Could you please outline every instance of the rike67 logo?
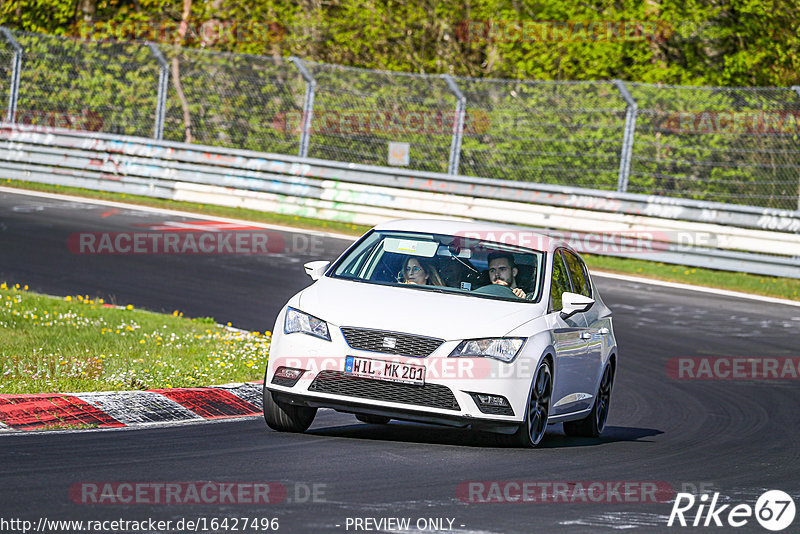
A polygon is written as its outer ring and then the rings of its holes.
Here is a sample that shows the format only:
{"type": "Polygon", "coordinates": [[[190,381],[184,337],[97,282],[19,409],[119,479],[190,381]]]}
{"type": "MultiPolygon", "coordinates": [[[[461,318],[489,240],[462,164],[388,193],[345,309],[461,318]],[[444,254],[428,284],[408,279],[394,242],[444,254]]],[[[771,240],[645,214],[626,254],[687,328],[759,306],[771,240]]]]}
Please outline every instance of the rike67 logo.
{"type": "Polygon", "coordinates": [[[706,493],[697,498],[689,493],[677,493],[667,526],[719,527],[726,526],[736,528],[746,525],[755,517],[758,523],[764,528],[771,531],[782,531],[793,523],[796,512],[795,504],[791,496],[780,490],[769,490],[762,494],[757,500],[754,507],[748,504],[739,504],[735,505],[727,504],[722,505],[718,504],[720,494],[715,492],[712,498],[706,493]]]}

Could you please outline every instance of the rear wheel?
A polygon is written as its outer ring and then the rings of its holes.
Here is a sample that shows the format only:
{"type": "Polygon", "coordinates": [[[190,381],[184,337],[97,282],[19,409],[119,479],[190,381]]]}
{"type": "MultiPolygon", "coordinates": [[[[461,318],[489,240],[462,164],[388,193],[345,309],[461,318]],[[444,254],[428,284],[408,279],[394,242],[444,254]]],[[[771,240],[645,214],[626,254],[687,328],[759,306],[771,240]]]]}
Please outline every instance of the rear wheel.
{"type": "Polygon", "coordinates": [[[549,412],[553,386],[551,365],[549,360],[543,360],[537,371],[532,385],[526,410],[525,419],[514,434],[507,437],[510,444],[522,447],[531,448],[536,447],[541,441],[545,434],[549,412]]]}
{"type": "Polygon", "coordinates": [[[355,414],[356,419],[364,423],[371,424],[386,424],[392,420],[388,417],[376,415],[364,414],[355,414]]]}
{"type": "Polygon", "coordinates": [[[609,411],[611,392],[613,386],[614,376],[614,368],[610,363],[605,369],[598,390],[592,410],[586,418],[576,421],[565,422],[563,426],[566,435],[580,437],[599,437],[604,429],[609,411]]]}
{"type": "Polygon", "coordinates": [[[271,392],[267,389],[265,384],[263,391],[263,410],[264,418],[268,426],[274,430],[284,432],[292,432],[301,433],[308,429],[313,421],[317,411],[317,408],[294,405],[275,400],[271,392]]]}

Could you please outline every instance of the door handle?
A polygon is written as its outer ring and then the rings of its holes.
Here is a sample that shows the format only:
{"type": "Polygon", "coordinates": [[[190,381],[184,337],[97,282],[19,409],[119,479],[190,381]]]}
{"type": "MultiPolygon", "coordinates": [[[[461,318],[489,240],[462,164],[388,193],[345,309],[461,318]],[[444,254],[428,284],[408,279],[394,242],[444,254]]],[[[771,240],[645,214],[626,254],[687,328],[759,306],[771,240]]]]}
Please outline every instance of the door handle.
{"type": "Polygon", "coordinates": [[[610,332],[608,328],[604,327],[598,330],[598,333],[602,335],[606,335],[610,332]]]}
{"type": "Polygon", "coordinates": [[[592,333],[588,332],[583,332],[580,334],[580,338],[584,340],[587,340],[592,338],[592,333]]]}

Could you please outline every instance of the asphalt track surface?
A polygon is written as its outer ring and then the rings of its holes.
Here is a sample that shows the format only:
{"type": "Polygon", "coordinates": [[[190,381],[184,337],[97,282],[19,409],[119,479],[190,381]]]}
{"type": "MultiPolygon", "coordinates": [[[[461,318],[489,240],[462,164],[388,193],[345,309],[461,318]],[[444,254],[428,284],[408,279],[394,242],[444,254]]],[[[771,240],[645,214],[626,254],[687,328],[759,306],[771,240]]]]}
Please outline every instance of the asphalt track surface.
{"type": "MultiPolygon", "coordinates": [[[[744,356],[753,358],[797,356],[800,312],[797,308],[596,277],[605,302],[612,308],[621,359],[607,428],[601,439],[566,438],[560,425],[551,425],[541,447],[533,450],[498,448],[467,431],[396,422],[383,426],[359,424],[351,415],[321,410],[307,435],[274,433],[258,418],[219,423],[126,430],[0,435],[0,518],[114,520],[247,517],[279,519],[280,532],[365,532],[347,526],[348,518],[421,518],[451,518],[454,532],[497,533],[665,531],[672,503],[471,503],[460,500],[456,489],[466,481],[660,481],[677,490],[698,488],[720,493],[720,504],[751,504],[767,489],[783,489],[800,505],[800,383],[796,380],[674,380],[666,372],[666,360],[679,356],[744,356]],[[68,489],[77,482],[172,482],[181,481],[278,482],[287,488],[288,500],[268,505],[227,504],[221,505],[75,504],[68,489]],[[316,500],[304,498],[315,484],[316,500]]],[[[0,192],[0,280],[29,285],[32,290],[56,295],[85,294],[159,311],[181,310],[188,316],[209,316],[245,329],[271,330],[277,312],[289,296],[310,283],[301,266],[311,259],[332,259],[349,244],[341,239],[314,237],[313,250],[302,243],[283,254],[258,255],[80,255],[67,249],[67,237],[72,233],[134,231],[185,218],[0,192]]],[[[738,532],[766,532],[753,517],[738,532]]],[[[730,530],[688,526],[670,531],[730,530]]],[[[785,532],[800,532],[800,517],[785,532]]],[[[293,234],[281,234],[290,243],[293,234]]]]}

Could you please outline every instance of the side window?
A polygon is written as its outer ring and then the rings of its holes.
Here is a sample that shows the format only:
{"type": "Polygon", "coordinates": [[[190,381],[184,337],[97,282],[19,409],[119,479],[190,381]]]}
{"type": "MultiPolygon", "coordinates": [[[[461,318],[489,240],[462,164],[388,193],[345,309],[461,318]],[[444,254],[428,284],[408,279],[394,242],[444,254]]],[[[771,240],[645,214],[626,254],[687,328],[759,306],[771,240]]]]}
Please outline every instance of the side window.
{"type": "Polygon", "coordinates": [[[560,252],[557,250],[553,257],[552,280],[550,295],[550,311],[562,310],[562,293],[570,291],[570,284],[566,269],[560,252]]]}
{"type": "Polygon", "coordinates": [[[587,297],[591,297],[591,286],[586,275],[584,263],[573,253],[567,251],[563,251],[563,255],[566,261],[573,287],[575,292],[587,297]]]}

